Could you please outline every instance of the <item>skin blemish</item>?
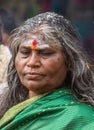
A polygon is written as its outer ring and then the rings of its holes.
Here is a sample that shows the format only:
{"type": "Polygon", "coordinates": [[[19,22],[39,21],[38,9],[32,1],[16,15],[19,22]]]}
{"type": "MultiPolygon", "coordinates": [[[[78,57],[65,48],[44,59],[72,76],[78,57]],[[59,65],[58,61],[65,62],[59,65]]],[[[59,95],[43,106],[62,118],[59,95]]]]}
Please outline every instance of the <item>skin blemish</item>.
{"type": "Polygon", "coordinates": [[[58,61],[60,61],[60,58],[57,58],[58,61]]]}

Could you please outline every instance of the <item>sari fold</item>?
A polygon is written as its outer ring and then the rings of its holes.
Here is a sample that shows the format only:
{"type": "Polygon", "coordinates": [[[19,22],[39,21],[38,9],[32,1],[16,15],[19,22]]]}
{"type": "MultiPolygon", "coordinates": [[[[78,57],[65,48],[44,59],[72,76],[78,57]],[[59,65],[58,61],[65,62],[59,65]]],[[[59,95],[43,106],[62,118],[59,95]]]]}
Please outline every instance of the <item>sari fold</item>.
{"type": "MultiPolygon", "coordinates": [[[[24,109],[20,108],[22,110],[16,114],[10,119],[12,120],[8,120],[4,123],[2,123],[2,125],[0,125],[0,130],[89,130],[87,129],[92,130],[94,129],[94,108],[89,105],[87,105],[76,100],[72,95],[70,90],[68,89],[63,88],[61,89],[55,90],[54,92],[41,96],[36,100],[28,104],[24,109]]],[[[1,124],[2,120],[2,119],[7,118],[7,115],[0,120],[0,124],[1,124]]],[[[20,104],[16,105],[16,107],[19,105],[21,108],[21,102],[20,104]]],[[[26,101],[30,100],[32,99],[29,99],[26,101]]],[[[14,105],[14,109],[15,111],[15,107],[14,105]]],[[[26,102],[25,100],[23,103],[26,102]]],[[[11,110],[10,111],[11,113],[11,110]]]]}

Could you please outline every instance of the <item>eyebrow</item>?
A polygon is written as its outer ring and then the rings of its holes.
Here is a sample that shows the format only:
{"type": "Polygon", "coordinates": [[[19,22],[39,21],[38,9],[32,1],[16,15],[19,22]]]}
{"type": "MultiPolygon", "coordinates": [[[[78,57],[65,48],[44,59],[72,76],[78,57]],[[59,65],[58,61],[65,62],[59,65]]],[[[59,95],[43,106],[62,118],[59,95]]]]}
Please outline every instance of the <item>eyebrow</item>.
{"type": "MultiPolygon", "coordinates": [[[[44,45],[38,45],[36,46],[40,49],[44,49],[49,48],[51,47],[47,44],[42,44],[44,45]]],[[[29,44],[25,45],[27,44],[23,44],[19,46],[21,47],[19,48],[32,48],[32,45],[27,45],[29,44]]]]}
{"type": "Polygon", "coordinates": [[[20,47],[19,45],[19,50],[26,49],[31,50],[30,46],[26,46],[22,45],[20,47]]]}
{"type": "MultiPolygon", "coordinates": [[[[25,49],[32,50],[31,47],[32,46],[26,45],[22,45],[18,48],[21,49],[25,49]]],[[[53,48],[47,47],[42,47],[44,48],[40,48],[37,50],[35,51],[40,51],[51,50],[53,48]]]]}
{"type": "Polygon", "coordinates": [[[20,47],[30,47],[30,45],[26,44],[21,44],[20,47]]]}

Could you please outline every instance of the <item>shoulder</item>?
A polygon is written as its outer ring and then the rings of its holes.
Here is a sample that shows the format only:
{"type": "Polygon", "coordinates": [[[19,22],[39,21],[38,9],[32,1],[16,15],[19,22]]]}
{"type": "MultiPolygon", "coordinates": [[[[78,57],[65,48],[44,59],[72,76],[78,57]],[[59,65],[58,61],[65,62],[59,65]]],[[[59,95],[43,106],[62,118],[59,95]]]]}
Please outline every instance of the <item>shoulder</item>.
{"type": "Polygon", "coordinates": [[[75,118],[73,119],[76,125],[79,126],[80,130],[93,130],[94,128],[94,107],[87,104],[81,103],[80,104],[76,105],[78,104],[72,106],[74,107],[71,108],[73,109],[69,108],[71,113],[73,114],[71,115],[75,115],[73,117],[75,118]]]}
{"type": "Polygon", "coordinates": [[[83,116],[81,117],[91,118],[89,119],[93,118],[94,120],[94,107],[87,104],[81,103],[80,102],[76,104],[74,101],[74,104],[70,106],[70,108],[68,109],[70,109],[75,113],[76,111],[77,116],[83,116]]]}
{"type": "MultiPolygon", "coordinates": [[[[37,102],[36,103],[36,107],[37,105],[36,109],[37,109],[37,107],[39,111],[40,109],[40,118],[44,119],[42,120],[48,119],[48,121],[50,116],[50,118],[56,126],[55,128],[57,129],[59,128],[63,130],[64,128],[74,130],[78,129],[79,130],[94,130],[91,128],[94,128],[94,108],[91,106],[80,102],[74,97],[73,96],[70,92],[67,91],[63,92],[65,91],[61,92],[63,91],[58,91],[58,92],[48,95],[44,97],[40,100],[37,102]],[[42,109],[41,111],[39,106],[39,109],[38,107],[38,105],[40,104],[42,105],[42,109]],[[46,116],[41,116],[41,115],[45,115],[46,116]],[[38,102],[41,101],[40,103],[38,102]]],[[[50,123],[49,124],[50,126],[50,123]]]]}
{"type": "Polygon", "coordinates": [[[52,101],[48,103],[52,105],[52,107],[56,107],[58,109],[63,112],[62,116],[64,113],[65,112],[69,118],[69,116],[70,116],[74,118],[78,117],[79,119],[82,118],[88,120],[86,119],[93,120],[94,122],[94,107],[87,104],[81,102],[74,97],[71,92],[66,91],[64,92],[63,90],[63,94],[60,90],[60,93],[59,93],[53,97],[52,101]]]}

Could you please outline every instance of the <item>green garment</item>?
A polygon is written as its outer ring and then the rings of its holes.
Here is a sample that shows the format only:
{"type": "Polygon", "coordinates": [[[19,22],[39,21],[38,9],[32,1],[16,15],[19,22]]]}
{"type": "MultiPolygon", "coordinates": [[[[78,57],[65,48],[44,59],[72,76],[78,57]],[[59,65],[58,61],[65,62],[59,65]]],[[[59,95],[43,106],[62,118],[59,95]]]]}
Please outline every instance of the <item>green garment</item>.
{"type": "MultiPolygon", "coordinates": [[[[0,121],[1,125],[0,130],[94,130],[94,108],[89,105],[87,105],[83,103],[81,103],[74,98],[71,93],[70,90],[63,88],[61,89],[59,89],[51,93],[45,95],[41,97],[40,95],[39,99],[35,100],[26,106],[26,108],[20,108],[22,109],[17,115],[13,116],[13,120],[11,117],[11,120],[7,121],[6,122],[2,124],[2,118],[0,121]]],[[[17,104],[21,107],[22,105],[22,104],[27,102],[31,100],[32,99],[29,99],[20,104],[17,104]]],[[[15,111],[15,105],[14,107],[14,111],[15,111]]],[[[13,111],[13,110],[10,110],[10,112],[13,111]]],[[[17,106],[16,104],[16,108],[17,110],[17,106]]],[[[6,118],[8,117],[3,117],[6,118]]]]}

